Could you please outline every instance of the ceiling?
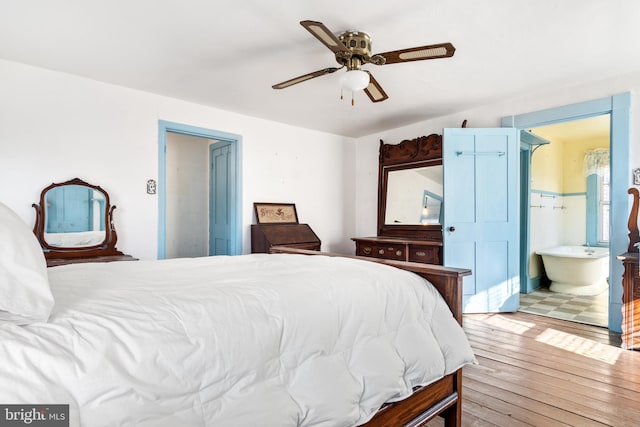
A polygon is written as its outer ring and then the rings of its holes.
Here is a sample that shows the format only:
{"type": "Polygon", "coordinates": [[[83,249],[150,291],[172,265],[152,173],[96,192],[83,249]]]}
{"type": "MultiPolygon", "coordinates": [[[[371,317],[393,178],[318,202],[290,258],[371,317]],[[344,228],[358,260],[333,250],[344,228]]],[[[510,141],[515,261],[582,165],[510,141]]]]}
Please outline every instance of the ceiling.
{"type": "Polygon", "coordinates": [[[37,66],[189,101],[247,115],[345,136],[357,137],[473,108],[520,94],[559,88],[640,70],[640,56],[636,53],[640,38],[640,1],[564,0],[515,1],[511,0],[398,0],[392,3],[386,0],[275,0],[115,0],[103,1],[71,0],[3,0],[0,18],[0,58],[37,66]],[[280,90],[271,89],[271,85],[320,69],[337,66],[332,53],[299,24],[301,20],[321,21],[335,33],[354,28],[371,34],[374,53],[451,41],[457,50],[452,58],[376,66],[366,65],[389,96],[389,100],[373,104],[364,93],[356,93],[354,107],[349,100],[341,101],[338,80],[343,70],[280,90]]]}
{"type": "Polygon", "coordinates": [[[556,142],[567,143],[598,139],[605,140],[610,140],[610,114],[605,114],[589,118],[570,121],[531,129],[533,133],[551,142],[556,142]]]}

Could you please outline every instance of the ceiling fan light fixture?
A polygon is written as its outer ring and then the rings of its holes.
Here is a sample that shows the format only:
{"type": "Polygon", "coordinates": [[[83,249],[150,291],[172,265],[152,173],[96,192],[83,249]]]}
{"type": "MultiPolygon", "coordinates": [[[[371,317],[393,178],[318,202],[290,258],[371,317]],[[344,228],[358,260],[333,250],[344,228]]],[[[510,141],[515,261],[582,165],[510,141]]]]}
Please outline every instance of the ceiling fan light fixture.
{"type": "Polygon", "coordinates": [[[273,85],[272,89],[283,89],[346,68],[347,72],[340,77],[340,99],[343,99],[343,90],[351,90],[353,106],[355,92],[364,91],[371,101],[375,103],[383,101],[389,98],[381,86],[370,72],[361,70],[362,66],[368,64],[379,66],[391,64],[452,57],[456,48],[449,42],[372,54],[371,37],[365,32],[354,30],[345,31],[337,35],[328,28],[321,22],[309,20],[304,20],[299,23],[332,52],[339,67],[326,68],[316,71],[273,85]]]}
{"type": "Polygon", "coordinates": [[[340,79],[340,84],[343,89],[349,90],[353,92],[359,91],[365,89],[369,85],[370,81],[369,75],[367,72],[360,70],[350,70],[343,74],[340,79]]]}

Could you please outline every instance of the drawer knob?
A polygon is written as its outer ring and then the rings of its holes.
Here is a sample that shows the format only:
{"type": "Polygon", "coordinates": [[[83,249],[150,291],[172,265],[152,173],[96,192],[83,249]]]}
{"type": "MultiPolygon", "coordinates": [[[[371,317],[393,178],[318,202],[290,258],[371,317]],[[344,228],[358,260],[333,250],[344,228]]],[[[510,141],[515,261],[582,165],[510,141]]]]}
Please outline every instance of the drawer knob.
{"type": "Polygon", "coordinates": [[[402,251],[398,250],[396,252],[396,256],[400,256],[402,255],[402,251]]]}
{"type": "Polygon", "coordinates": [[[378,253],[382,255],[383,254],[385,253],[384,249],[379,249],[378,253]]]}
{"type": "Polygon", "coordinates": [[[364,247],[363,249],[363,253],[368,254],[366,255],[371,254],[372,250],[372,248],[370,247],[364,247]]]}
{"type": "Polygon", "coordinates": [[[426,252],[422,251],[418,251],[417,250],[416,255],[422,257],[426,256],[426,252]]]}

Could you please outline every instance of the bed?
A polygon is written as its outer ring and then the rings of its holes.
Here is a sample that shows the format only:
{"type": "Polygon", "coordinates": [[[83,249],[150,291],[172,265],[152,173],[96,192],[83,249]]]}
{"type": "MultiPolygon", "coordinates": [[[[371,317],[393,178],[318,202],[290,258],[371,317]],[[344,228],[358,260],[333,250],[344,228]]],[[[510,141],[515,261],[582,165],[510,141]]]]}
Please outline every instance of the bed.
{"type": "Polygon", "coordinates": [[[271,254],[150,261],[72,264],[47,269],[39,244],[23,222],[5,206],[0,204],[0,347],[0,401],[4,404],[68,404],[70,426],[345,426],[420,425],[440,413],[449,425],[460,425],[461,367],[476,361],[460,324],[461,279],[469,270],[378,260],[366,260],[278,248],[271,254]]]}

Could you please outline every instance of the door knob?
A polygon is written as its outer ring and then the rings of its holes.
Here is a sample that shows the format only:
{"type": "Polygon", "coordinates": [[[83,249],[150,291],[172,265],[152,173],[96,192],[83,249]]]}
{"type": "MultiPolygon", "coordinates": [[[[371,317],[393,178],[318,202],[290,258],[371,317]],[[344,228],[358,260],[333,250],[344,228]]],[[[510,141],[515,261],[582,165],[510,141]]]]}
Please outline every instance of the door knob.
{"type": "Polygon", "coordinates": [[[454,226],[451,226],[447,229],[451,232],[454,232],[455,231],[455,227],[454,226]]]}

